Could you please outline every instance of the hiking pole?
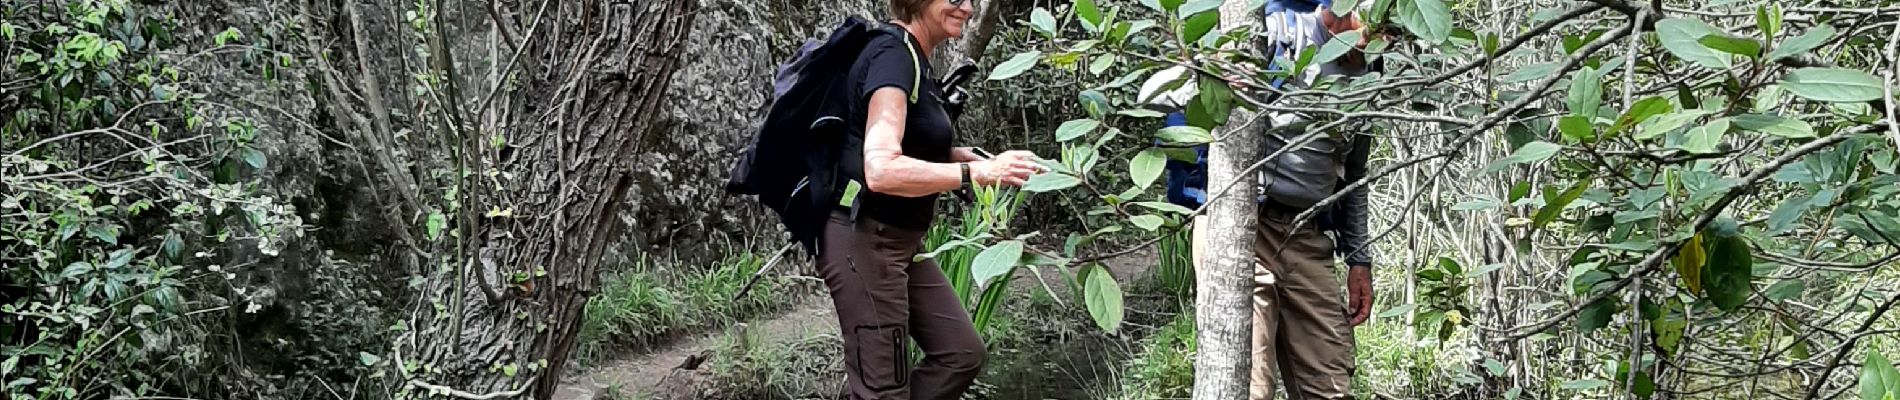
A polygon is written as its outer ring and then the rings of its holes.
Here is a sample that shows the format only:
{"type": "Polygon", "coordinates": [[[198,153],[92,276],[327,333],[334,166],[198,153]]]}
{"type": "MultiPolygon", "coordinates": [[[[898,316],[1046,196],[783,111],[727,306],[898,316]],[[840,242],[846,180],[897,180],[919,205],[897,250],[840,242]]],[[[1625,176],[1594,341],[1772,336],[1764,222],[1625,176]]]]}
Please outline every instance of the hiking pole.
{"type": "Polygon", "coordinates": [[[751,275],[747,282],[737,291],[731,300],[736,301],[744,297],[771,268],[789,251],[795,247],[798,243],[796,240],[785,245],[777,251],[775,255],[762,265],[760,269],[751,275]]]}

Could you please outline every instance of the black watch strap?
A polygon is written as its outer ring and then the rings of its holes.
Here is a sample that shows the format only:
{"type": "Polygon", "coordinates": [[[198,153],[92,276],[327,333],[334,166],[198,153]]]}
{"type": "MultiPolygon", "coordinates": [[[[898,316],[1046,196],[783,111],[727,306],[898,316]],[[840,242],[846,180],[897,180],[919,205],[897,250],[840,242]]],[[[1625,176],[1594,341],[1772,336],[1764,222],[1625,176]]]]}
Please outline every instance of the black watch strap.
{"type": "Polygon", "coordinates": [[[966,162],[967,163],[958,163],[961,173],[961,186],[964,188],[970,188],[973,184],[971,168],[970,164],[966,162]]]}

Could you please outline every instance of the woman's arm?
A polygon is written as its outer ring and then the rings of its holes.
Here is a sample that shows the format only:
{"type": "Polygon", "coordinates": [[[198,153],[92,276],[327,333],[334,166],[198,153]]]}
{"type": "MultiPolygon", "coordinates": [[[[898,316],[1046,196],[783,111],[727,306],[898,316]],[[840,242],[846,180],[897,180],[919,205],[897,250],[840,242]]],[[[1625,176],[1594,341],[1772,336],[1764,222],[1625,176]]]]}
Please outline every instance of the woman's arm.
{"type": "Polygon", "coordinates": [[[901,146],[908,110],[904,90],[893,87],[876,89],[869,102],[867,116],[866,136],[864,144],[864,172],[868,189],[874,192],[905,197],[918,197],[958,189],[961,185],[961,168],[954,164],[934,163],[903,155],[901,146]]]}
{"type": "MultiPolygon", "coordinates": [[[[954,190],[962,186],[962,174],[957,163],[934,163],[903,155],[902,146],[908,104],[904,90],[893,87],[885,87],[874,91],[868,104],[864,162],[866,185],[873,192],[906,197],[919,197],[954,190]]],[[[1003,185],[1020,186],[1031,175],[1042,171],[1042,167],[1033,162],[1035,155],[1025,151],[1007,151],[989,160],[968,162],[973,183],[981,185],[1003,185]]]]}

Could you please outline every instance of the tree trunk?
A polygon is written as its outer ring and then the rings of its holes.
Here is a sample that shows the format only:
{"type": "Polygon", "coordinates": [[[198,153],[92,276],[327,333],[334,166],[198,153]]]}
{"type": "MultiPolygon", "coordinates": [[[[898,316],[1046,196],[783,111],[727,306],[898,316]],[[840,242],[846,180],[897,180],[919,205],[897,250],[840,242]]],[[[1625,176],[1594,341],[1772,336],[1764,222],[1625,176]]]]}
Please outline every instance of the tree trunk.
{"type": "MultiPolygon", "coordinates": [[[[403,377],[405,399],[445,394],[466,398],[488,396],[549,398],[555,389],[579,331],[584,306],[597,285],[599,260],[620,232],[622,221],[617,215],[634,181],[631,166],[658,119],[658,109],[692,26],[698,2],[693,0],[554,2],[535,30],[518,24],[513,29],[527,42],[513,75],[516,84],[499,93],[501,132],[463,133],[464,154],[478,154],[464,190],[482,195],[460,211],[472,225],[454,229],[471,251],[457,261],[437,263],[425,292],[428,296],[394,353],[403,377]],[[494,134],[506,134],[505,150],[495,150],[487,139],[494,134]]],[[[484,90],[467,99],[451,98],[451,104],[476,108],[486,103],[484,90]]],[[[541,2],[522,2],[525,25],[541,2]]]]}
{"type": "MultiPolygon", "coordinates": [[[[1261,136],[1244,132],[1232,132],[1251,117],[1237,109],[1218,137],[1225,137],[1213,143],[1209,150],[1209,188],[1215,190],[1234,184],[1225,195],[1212,200],[1207,220],[1210,255],[1204,270],[1197,273],[1196,318],[1199,351],[1195,364],[1195,381],[1192,393],[1194,400],[1224,400],[1243,399],[1248,396],[1251,364],[1253,247],[1257,205],[1254,199],[1258,184],[1252,175],[1241,173],[1261,156],[1261,136]]],[[[1259,18],[1250,18],[1243,1],[1227,1],[1221,8],[1221,30],[1225,31],[1251,23],[1259,18]]]]}

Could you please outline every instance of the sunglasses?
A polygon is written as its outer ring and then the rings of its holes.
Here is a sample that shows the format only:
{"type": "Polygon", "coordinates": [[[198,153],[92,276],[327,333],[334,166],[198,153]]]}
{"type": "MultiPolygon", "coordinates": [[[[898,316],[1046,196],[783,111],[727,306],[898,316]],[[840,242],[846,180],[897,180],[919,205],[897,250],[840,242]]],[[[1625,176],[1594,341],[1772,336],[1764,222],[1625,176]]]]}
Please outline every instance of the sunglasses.
{"type": "Polygon", "coordinates": [[[947,0],[948,4],[952,5],[954,7],[959,7],[967,3],[971,4],[972,7],[976,7],[975,6],[974,0],[947,0]]]}

